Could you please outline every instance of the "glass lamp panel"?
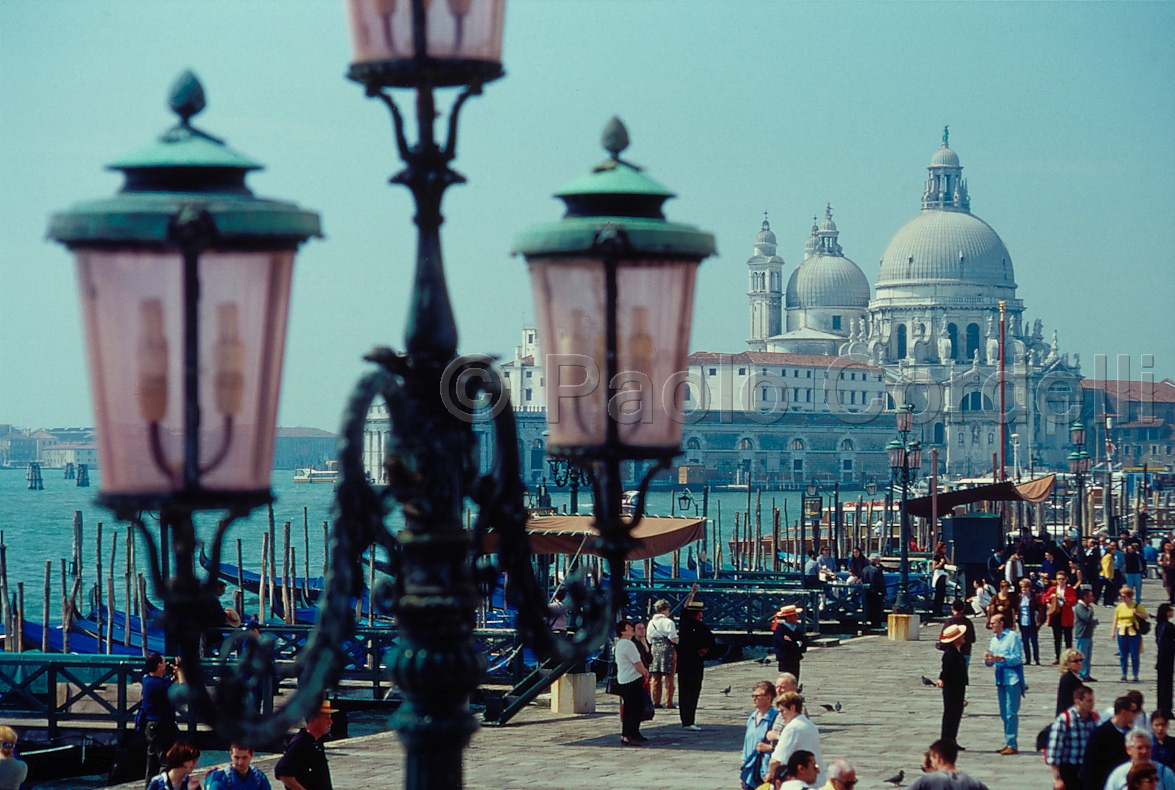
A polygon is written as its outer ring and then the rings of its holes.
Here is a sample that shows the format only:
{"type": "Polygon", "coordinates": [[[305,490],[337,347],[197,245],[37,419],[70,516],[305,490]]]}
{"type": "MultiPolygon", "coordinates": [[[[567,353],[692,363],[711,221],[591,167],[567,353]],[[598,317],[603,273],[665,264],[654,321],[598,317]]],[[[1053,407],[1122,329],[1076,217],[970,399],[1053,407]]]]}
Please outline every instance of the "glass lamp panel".
{"type": "MultiPolygon", "coordinates": [[[[439,59],[461,59],[500,63],[505,0],[425,0],[427,55],[439,59]]],[[[411,0],[348,0],[348,5],[354,63],[377,61],[409,59],[416,55],[411,0]]]]}
{"type": "Polygon", "coordinates": [[[684,388],[674,375],[686,371],[697,261],[621,261],[617,273],[618,380],[612,383],[611,407],[613,416],[619,423],[619,436],[622,444],[642,447],[676,449],[680,447],[684,420],[684,388]]]}
{"type": "Polygon", "coordinates": [[[262,490],[270,487],[276,421],[294,255],[294,251],[264,251],[256,252],[205,252],[200,259],[201,298],[200,303],[200,345],[201,463],[207,465],[224,451],[223,460],[202,475],[202,487],[219,490],[262,490]]]}
{"type": "Polygon", "coordinates": [[[912,410],[905,406],[900,406],[896,413],[897,430],[902,433],[909,432],[912,426],[912,410]]]}
{"type": "Polygon", "coordinates": [[[915,470],[920,469],[921,463],[922,451],[920,446],[916,445],[908,449],[906,461],[907,460],[909,470],[915,470]]]}
{"type": "Polygon", "coordinates": [[[1078,424],[1071,429],[1071,440],[1074,445],[1079,446],[1083,446],[1085,442],[1085,429],[1078,424]]]}
{"type": "MultiPolygon", "coordinates": [[[[77,255],[101,473],[101,489],[104,494],[151,494],[181,489],[183,474],[183,263],[179,253],[124,251],[81,251],[77,255]]],[[[256,490],[269,488],[277,400],[294,252],[205,253],[200,260],[201,299],[199,307],[200,441],[202,466],[217,463],[202,476],[202,487],[223,490],[256,490]]]]}
{"type": "Polygon", "coordinates": [[[605,439],[605,417],[607,405],[607,389],[604,382],[605,360],[604,264],[596,258],[571,261],[531,260],[529,264],[539,343],[543,357],[549,442],[550,447],[569,448],[603,445],[605,439]]]}
{"type": "Polygon", "coordinates": [[[889,465],[892,470],[897,470],[903,468],[905,461],[905,449],[899,445],[895,446],[892,442],[888,449],[888,459],[889,465]]]}

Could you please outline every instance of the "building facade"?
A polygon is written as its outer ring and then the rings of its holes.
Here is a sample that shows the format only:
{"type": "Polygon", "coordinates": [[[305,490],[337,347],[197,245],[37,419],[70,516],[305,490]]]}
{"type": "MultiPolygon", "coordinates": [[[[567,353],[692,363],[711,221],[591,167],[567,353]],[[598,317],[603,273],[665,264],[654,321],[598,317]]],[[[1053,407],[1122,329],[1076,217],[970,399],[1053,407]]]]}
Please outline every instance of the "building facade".
{"type": "MultiPolygon", "coordinates": [[[[896,232],[882,254],[873,288],[861,268],[845,255],[830,204],[823,221],[813,223],[801,261],[788,276],[777,238],[765,215],[748,260],[748,350],[740,353],[697,352],[690,356],[685,392],[683,467],[692,481],[701,477],[711,483],[797,487],[809,482],[857,483],[889,479],[885,446],[895,437],[893,407],[910,403],[915,409],[913,437],[925,447],[923,474],[936,454],[940,473],[958,478],[989,474],[1001,453],[1011,467],[1014,445],[1024,467],[1064,469],[1069,451],[1069,426],[1081,413],[1082,389],[1079,358],[1060,353],[1055,330],[1047,341],[1040,319],[1030,323],[1017,291],[1011,255],[995,230],[973,213],[962,165],[944,130],[942,144],[931,157],[917,215],[896,232]]],[[[523,328],[523,341],[500,370],[516,412],[524,478],[532,484],[546,476],[545,391],[541,354],[533,328],[523,328]]],[[[381,405],[369,415],[368,469],[378,470],[388,422],[381,405]]],[[[1136,428],[1166,437],[1161,427],[1149,424],[1136,428]]],[[[483,468],[490,461],[483,446],[483,468]]]]}

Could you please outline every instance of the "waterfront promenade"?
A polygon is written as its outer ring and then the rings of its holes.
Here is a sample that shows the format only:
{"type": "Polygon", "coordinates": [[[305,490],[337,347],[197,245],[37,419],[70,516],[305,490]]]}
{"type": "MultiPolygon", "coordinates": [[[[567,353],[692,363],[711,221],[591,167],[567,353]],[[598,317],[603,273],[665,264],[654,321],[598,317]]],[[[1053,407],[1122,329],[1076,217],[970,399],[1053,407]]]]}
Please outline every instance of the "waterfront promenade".
{"type": "MultiPolygon", "coordinates": [[[[738,788],[739,751],[754,681],[775,679],[775,665],[746,661],[708,668],[697,718],[703,732],[684,732],[674,711],[660,711],[642,730],[652,740],[643,748],[621,747],[615,697],[598,692],[598,714],[582,716],[552,715],[546,705],[532,705],[503,729],[479,729],[465,755],[465,787],[485,790],[577,788],[601,790],[641,787],[668,787],[700,790],[738,788]],[[720,693],[729,684],[730,696],[720,693]]],[[[809,652],[801,674],[809,715],[820,730],[825,762],[841,756],[853,762],[860,780],[858,790],[888,787],[883,780],[904,769],[907,784],[919,774],[921,753],[939,734],[941,691],[923,686],[920,676],[937,677],[941,656],[934,646],[939,627],[923,628],[923,641],[896,643],[879,636],[867,636],[809,652]],[[840,701],[841,713],[826,712],[821,705],[840,701]]],[[[1056,666],[1026,667],[1029,691],[1021,707],[1020,754],[1006,757],[994,753],[1004,745],[992,672],[978,659],[972,666],[969,700],[958,740],[968,749],[960,755],[959,769],[984,781],[991,790],[1025,790],[1051,787],[1051,773],[1032,749],[1037,732],[1051,721],[1059,675],[1056,666]]],[[[403,752],[394,732],[341,741],[327,746],[336,790],[403,786],[403,752]]],[[[1118,670],[1109,636],[1110,609],[1100,607],[1093,671],[1099,711],[1132,687],[1143,690],[1148,708],[1154,707],[1154,642],[1148,639],[1140,685],[1117,682],[1118,670]]],[[[1155,606],[1162,587],[1150,580],[1143,605],[1155,606]]],[[[259,757],[255,763],[271,776],[276,756],[259,757]]],[[[989,634],[979,620],[977,654],[981,654],[989,634]]],[[[1051,633],[1040,639],[1046,652],[1052,648],[1051,633]]]]}

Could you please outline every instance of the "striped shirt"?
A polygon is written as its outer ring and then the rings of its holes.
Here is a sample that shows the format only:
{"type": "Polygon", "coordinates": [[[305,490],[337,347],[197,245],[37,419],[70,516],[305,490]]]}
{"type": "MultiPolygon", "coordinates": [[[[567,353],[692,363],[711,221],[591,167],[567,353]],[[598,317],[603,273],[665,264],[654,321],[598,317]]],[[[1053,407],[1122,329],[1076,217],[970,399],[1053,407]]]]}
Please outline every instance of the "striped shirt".
{"type": "Polygon", "coordinates": [[[1072,706],[1057,716],[1050,728],[1049,738],[1045,761],[1050,766],[1070,765],[1079,766],[1083,763],[1086,745],[1099,722],[1098,715],[1094,711],[1088,719],[1084,719],[1079,715],[1076,706],[1072,706]]]}

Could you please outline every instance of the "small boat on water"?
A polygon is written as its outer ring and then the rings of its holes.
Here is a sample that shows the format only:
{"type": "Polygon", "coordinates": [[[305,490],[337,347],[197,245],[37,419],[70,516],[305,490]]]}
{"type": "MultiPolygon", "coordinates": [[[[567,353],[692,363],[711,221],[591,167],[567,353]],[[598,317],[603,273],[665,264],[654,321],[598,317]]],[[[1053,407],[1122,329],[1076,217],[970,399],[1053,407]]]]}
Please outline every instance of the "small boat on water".
{"type": "Polygon", "coordinates": [[[326,469],[320,470],[313,467],[299,468],[295,469],[295,471],[292,482],[297,483],[328,483],[332,484],[336,482],[339,474],[336,461],[328,461],[326,469]]]}

